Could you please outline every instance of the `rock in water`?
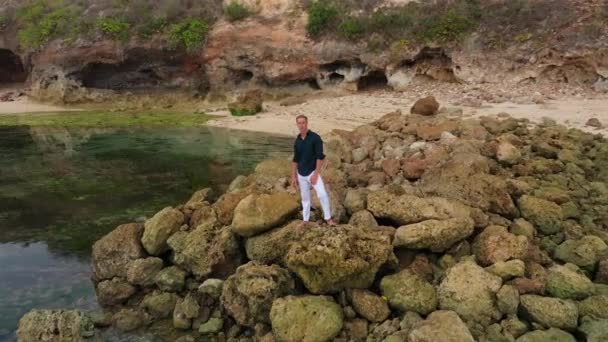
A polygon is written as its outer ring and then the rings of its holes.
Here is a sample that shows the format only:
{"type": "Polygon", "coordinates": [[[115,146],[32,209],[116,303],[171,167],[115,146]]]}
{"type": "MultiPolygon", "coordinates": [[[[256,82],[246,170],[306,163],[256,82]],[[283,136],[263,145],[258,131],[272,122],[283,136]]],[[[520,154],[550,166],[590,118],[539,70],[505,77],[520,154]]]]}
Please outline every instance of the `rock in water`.
{"type": "Polygon", "coordinates": [[[300,204],[295,196],[286,192],[280,192],[271,194],[251,194],[239,202],[235,209],[232,225],[232,230],[239,235],[247,237],[259,234],[276,226],[283,223],[287,218],[298,210],[300,204]]]}
{"type": "Polygon", "coordinates": [[[158,255],[168,250],[167,240],[173,233],[177,232],[184,221],[184,216],[180,211],[170,207],[166,207],[156,214],[150,219],[146,221],[143,236],[141,241],[146,251],[152,255],[158,255]]]}
{"type": "Polygon", "coordinates": [[[146,253],[140,241],[143,233],[143,225],[134,223],[121,225],[103,237],[94,244],[92,250],[92,262],[95,281],[98,281],[120,277],[126,278],[129,263],[136,259],[145,257],[146,253]]]}
{"type": "Polygon", "coordinates": [[[329,341],[336,337],[342,328],[343,324],[343,313],[342,309],[331,297],[323,296],[311,296],[289,296],[277,299],[273,303],[270,313],[270,317],[272,325],[272,329],[278,341],[293,342],[320,342],[329,341]]]}
{"type": "Polygon", "coordinates": [[[76,310],[32,310],[26,314],[20,319],[17,331],[17,335],[18,341],[29,342],[39,341],[52,342],[81,342],[89,340],[88,337],[93,337],[95,333],[93,322],[88,315],[76,310]]]}
{"type": "Polygon", "coordinates": [[[413,114],[417,114],[421,115],[430,116],[436,114],[439,109],[439,104],[434,96],[430,96],[417,100],[413,106],[410,111],[413,114]]]}
{"type": "Polygon", "coordinates": [[[183,269],[193,273],[196,277],[203,278],[211,276],[223,277],[232,274],[241,263],[242,256],[239,247],[238,241],[230,227],[217,228],[213,226],[205,225],[201,225],[190,232],[179,232],[175,234],[167,241],[173,252],[172,261],[183,269]]]}
{"type": "Polygon", "coordinates": [[[234,275],[230,276],[224,283],[221,299],[222,304],[228,312],[236,321],[239,325],[254,327],[256,323],[270,323],[269,313],[273,302],[276,299],[293,293],[295,288],[295,284],[288,271],[276,265],[267,266],[263,264],[253,261],[239,267],[234,275]]]}

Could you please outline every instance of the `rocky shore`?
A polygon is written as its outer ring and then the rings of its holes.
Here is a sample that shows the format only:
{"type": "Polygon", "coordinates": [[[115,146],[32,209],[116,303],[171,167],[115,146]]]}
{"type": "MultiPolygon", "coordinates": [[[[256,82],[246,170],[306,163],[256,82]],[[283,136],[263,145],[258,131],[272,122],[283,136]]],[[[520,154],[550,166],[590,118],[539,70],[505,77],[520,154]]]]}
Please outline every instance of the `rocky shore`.
{"type": "MultiPolygon", "coordinates": [[[[325,136],[328,166],[323,175],[329,190],[334,215],[342,224],[334,228],[313,222],[299,229],[299,196],[287,183],[291,160],[270,160],[260,163],[251,175],[236,177],[225,194],[215,194],[209,189],[200,190],[185,204],[164,208],[145,222],[123,224],[93,245],[93,280],[103,312],[33,310],[21,319],[18,332],[19,341],[93,341],[108,325],[123,331],[136,331],[163,324],[164,339],[174,341],[412,341],[605,341],[608,337],[608,143],[602,136],[568,128],[547,120],[538,125],[504,115],[474,119],[448,112],[436,113],[439,105],[428,99],[418,102],[410,114],[394,112],[352,131],[336,130],[325,136]]],[[[320,218],[317,199],[313,218],[320,218]]]]}

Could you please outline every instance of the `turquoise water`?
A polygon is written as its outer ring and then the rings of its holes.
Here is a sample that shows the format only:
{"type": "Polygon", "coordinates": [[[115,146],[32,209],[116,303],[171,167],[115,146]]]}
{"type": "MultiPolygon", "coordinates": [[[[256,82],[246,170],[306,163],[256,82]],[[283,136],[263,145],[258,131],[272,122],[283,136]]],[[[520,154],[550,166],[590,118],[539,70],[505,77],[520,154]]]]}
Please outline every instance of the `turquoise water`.
{"type": "Polygon", "coordinates": [[[166,206],[184,203],[194,191],[206,187],[212,187],[222,192],[235,176],[250,173],[257,162],[270,157],[286,157],[291,151],[291,140],[281,137],[221,129],[204,128],[146,128],[108,129],[16,126],[0,128],[0,266],[0,341],[12,341],[19,317],[32,308],[70,308],[93,309],[97,306],[90,277],[90,249],[96,240],[120,224],[144,219],[166,206]]]}

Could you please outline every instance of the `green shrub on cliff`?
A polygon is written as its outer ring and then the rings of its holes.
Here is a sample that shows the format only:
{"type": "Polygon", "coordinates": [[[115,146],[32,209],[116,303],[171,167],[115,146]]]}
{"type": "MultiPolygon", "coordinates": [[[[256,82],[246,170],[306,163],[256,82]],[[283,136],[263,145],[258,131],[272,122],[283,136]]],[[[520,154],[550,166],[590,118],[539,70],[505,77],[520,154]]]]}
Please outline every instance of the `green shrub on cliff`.
{"type": "Polygon", "coordinates": [[[209,28],[208,24],[201,19],[187,18],[179,23],[171,25],[170,30],[170,40],[173,45],[184,47],[188,50],[193,50],[199,48],[203,43],[209,28]]]}
{"type": "Polygon", "coordinates": [[[338,18],[339,20],[339,13],[337,7],[333,3],[326,1],[316,0],[309,5],[308,12],[309,17],[307,27],[307,31],[312,36],[320,35],[324,31],[334,26],[338,18]]]}
{"type": "Polygon", "coordinates": [[[122,19],[114,18],[102,18],[98,20],[98,26],[103,33],[112,37],[116,39],[123,40],[127,40],[129,35],[129,30],[131,26],[129,23],[122,19]]]}
{"type": "Polygon", "coordinates": [[[234,0],[224,8],[224,12],[229,21],[233,21],[232,22],[244,19],[250,15],[252,15],[250,11],[247,7],[240,3],[234,0]]]}
{"type": "Polygon", "coordinates": [[[350,17],[346,17],[338,27],[338,31],[339,31],[341,35],[348,39],[353,39],[357,38],[361,36],[365,33],[365,23],[361,18],[354,17],[348,16],[350,17]]]}
{"type": "Polygon", "coordinates": [[[420,40],[426,41],[447,42],[458,40],[466,34],[474,29],[476,25],[472,18],[454,8],[449,8],[447,11],[434,15],[427,20],[421,23],[421,29],[416,34],[420,40]]]}
{"type": "Polygon", "coordinates": [[[25,49],[35,49],[41,47],[53,38],[65,36],[73,32],[74,29],[78,27],[77,22],[77,9],[73,7],[64,7],[56,9],[51,9],[43,2],[36,2],[18,9],[17,16],[21,23],[18,35],[20,43],[25,49]]]}
{"type": "Polygon", "coordinates": [[[144,38],[149,38],[156,34],[162,33],[168,24],[167,19],[163,17],[157,17],[149,19],[145,22],[139,27],[138,32],[139,37],[144,38]]]}
{"type": "Polygon", "coordinates": [[[4,30],[8,25],[8,21],[9,21],[8,17],[4,15],[0,15],[0,31],[4,30]]]}

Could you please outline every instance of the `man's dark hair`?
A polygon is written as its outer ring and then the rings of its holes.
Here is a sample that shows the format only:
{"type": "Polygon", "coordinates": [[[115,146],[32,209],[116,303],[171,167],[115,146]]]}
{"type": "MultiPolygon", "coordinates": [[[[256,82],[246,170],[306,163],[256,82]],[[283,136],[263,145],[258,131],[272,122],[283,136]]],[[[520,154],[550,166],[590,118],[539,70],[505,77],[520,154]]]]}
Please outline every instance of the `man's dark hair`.
{"type": "Polygon", "coordinates": [[[307,116],[303,115],[299,115],[296,117],[296,121],[297,121],[301,118],[304,118],[307,123],[308,121],[308,120],[307,116]]]}

